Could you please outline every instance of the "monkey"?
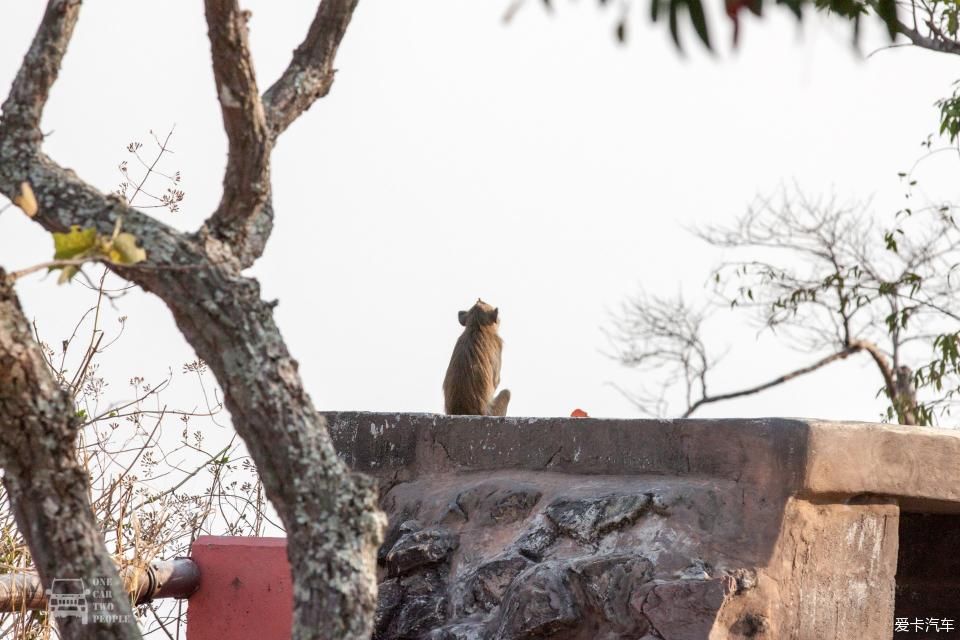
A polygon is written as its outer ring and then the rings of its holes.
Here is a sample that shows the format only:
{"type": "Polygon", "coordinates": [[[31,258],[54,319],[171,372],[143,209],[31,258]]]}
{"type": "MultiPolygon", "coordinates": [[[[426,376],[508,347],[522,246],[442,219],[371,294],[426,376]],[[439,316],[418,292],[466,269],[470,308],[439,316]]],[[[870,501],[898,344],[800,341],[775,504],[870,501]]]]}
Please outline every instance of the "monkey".
{"type": "Polygon", "coordinates": [[[458,320],[465,329],[455,344],[443,384],[446,415],[482,415],[505,416],[510,397],[510,391],[504,388],[494,398],[494,393],[500,381],[502,341],[497,332],[499,321],[499,310],[479,299],[468,311],[459,311],[458,320]]]}
{"type": "Polygon", "coordinates": [[[895,384],[896,395],[892,400],[898,416],[903,424],[916,425],[918,420],[917,403],[915,384],[913,378],[913,371],[909,366],[901,365],[896,369],[895,384]]]}

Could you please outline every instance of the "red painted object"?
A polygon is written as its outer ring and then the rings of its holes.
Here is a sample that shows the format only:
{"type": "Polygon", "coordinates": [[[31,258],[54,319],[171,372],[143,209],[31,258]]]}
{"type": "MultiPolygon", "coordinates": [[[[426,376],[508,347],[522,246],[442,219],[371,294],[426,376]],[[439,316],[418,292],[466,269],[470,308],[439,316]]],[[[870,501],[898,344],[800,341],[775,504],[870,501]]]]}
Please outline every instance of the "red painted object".
{"type": "Polygon", "coordinates": [[[261,538],[201,536],[193,544],[191,557],[197,563],[200,573],[200,587],[189,599],[187,615],[187,637],[191,640],[285,640],[291,636],[293,603],[291,574],[286,553],[286,538],[261,538]]]}

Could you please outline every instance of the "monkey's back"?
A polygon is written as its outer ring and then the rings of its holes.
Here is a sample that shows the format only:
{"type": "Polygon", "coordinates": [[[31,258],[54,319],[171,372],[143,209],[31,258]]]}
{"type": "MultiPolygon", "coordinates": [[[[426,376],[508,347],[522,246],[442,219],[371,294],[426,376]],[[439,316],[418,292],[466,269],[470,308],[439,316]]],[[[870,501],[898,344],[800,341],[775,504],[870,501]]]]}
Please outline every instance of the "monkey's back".
{"type": "Polygon", "coordinates": [[[494,327],[467,327],[457,341],[449,364],[443,385],[445,400],[445,412],[449,415],[486,415],[499,379],[502,342],[494,327]]]}

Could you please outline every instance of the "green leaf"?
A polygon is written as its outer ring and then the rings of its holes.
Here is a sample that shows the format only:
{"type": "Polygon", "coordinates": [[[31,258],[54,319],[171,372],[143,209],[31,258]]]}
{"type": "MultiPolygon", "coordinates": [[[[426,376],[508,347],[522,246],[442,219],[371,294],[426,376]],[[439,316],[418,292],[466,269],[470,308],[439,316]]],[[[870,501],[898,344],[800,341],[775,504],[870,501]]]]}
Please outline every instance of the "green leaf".
{"type": "Polygon", "coordinates": [[[884,239],[887,250],[897,253],[898,249],[898,245],[892,233],[888,232],[884,234],[884,239]]]}
{"type": "Polygon", "coordinates": [[[688,7],[691,19],[693,23],[695,30],[707,49],[711,49],[710,39],[702,4],[700,0],[688,0],[688,7]]]}
{"type": "Polygon", "coordinates": [[[93,249],[96,244],[97,238],[97,234],[95,228],[82,229],[78,226],[72,226],[69,232],[65,233],[53,232],[55,251],[54,260],[66,260],[79,258],[93,249]]]}
{"type": "MultiPolygon", "coordinates": [[[[136,237],[129,233],[121,233],[122,219],[119,219],[111,236],[98,234],[95,228],[82,229],[78,226],[71,227],[70,231],[65,233],[54,232],[55,260],[106,259],[117,264],[132,265],[144,261],[147,256],[145,249],[138,247],[136,237]]],[[[58,280],[59,285],[68,282],[79,272],[79,265],[68,265],[61,267],[52,267],[51,270],[62,269],[58,280]]]]}
{"type": "Polygon", "coordinates": [[[682,0],[669,0],[669,28],[671,36],[677,48],[682,50],[682,46],[679,39],[677,16],[678,7],[682,0]]]}
{"type": "MultiPolygon", "coordinates": [[[[784,4],[794,15],[797,20],[802,20],[802,7],[801,7],[803,0],[777,0],[777,4],[784,4]]],[[[758,12],[757,15],[761,15],[758,12]]]]}
{"type": "Polygon", "coordinates": [[[895,39],[898,30],[897,11],[896,0],[877,0],[875,7],[876,13],[885,23],[891,40],[895,39]]]}

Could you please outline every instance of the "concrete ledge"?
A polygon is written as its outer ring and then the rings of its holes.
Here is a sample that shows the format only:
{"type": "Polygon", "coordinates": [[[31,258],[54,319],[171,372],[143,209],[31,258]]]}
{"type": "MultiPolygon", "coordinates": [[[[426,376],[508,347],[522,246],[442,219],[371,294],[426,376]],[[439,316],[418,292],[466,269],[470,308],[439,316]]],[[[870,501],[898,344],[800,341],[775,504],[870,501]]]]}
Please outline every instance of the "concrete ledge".
{"type": "Polygon", "coordinates": [[[902,566],[903,588],[923,600],[951,590],[955,584],[944,577],[925,582],[931,567],[943,564],[926,540],[951,539],[954,515],[924,521],[901,538],[899,528],[901,511],[960,513],[960,483],[953,475],[960,456],[960,433],[930,429],[793,419],[655,421],[554,418],[509,418],[343,412],[327,414],[335,446],[352,469],[374,475],[381,482],[381,505],[391,521],[378,559],[380,592],[374,640],[422,637],[434,640],[634,639],[737,640],[815,640],[850,637],[891,638],[895,611],[910,611],[908,604],[897,600],[899,546],[902,541],[917,559],[902,566]]]}
{"type": "Polygon", "coordinates": [[[574,474],[692,476],[714,478],[761,486],[775,494],[844,498],[875,495],[899,498],[907,509],[926,511],[960,511],[960,483],[955,480],[956,461],[960,459],[960,433],[938,429],[797,419],[651,420],[492,417],[386,413],[338,412],[327,414],[331,434],[342,457],[352,468],[375,476],[388,485],[433,473],[508,470],[547,471],[574,474]]]}
{"type": "Polygon", "coordinates": [[[960,513],[960,483],[957,472],[960,456],[960,433],[952,430],[860,423],[808,421],[807,461],[802,490],[810,494],[837,494],[843,496],[868,494],[896,497],[905,511],[960,513]]]}

